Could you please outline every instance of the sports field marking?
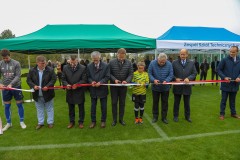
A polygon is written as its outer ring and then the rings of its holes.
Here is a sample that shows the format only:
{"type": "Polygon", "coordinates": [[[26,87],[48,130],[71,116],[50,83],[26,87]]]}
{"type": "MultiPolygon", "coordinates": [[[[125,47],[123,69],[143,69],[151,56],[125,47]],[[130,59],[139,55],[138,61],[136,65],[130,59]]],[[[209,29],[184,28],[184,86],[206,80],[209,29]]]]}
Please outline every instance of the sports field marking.
{"type": "Polygon", "coordinates": [[[146,112],[145,114],[144,112],[144,116],[149,122],[161,137],[165,140],[169,140],[169,138],[165,132],[156,124],[158,123],[153,123],[152,124],[151,119],[146,112]]]}
{"type": "Polygon", "coordinates": [[[0,152],[3,151],[25,150],[29,150],[48,149],[67,148],[86,147],[105,146],[119,145],[134,144],[153,143],[157,143],[167,141],[181,140],[192,139],[208,137],[222,135],[236,134],[240,133],[240,130],[230,130],[232,131],[215,132],[198,134],[181,136],[175,137],[168,137],[168,139],[160,138],[149,139],[135,140],[119,140],[115,141],[95,142],[87,142],[68,144],[59,144],[39,145],[34,145],[24,146],[4,147],[0,147],[0,152]]]}
{"type": "MultiPolygon", "coordinates": [[[[158,123],[152,123],[150,116],[145,112],[144,111],[144,116],[147,120],[153,127],[157,132],[164,140],[168,140],[169,138],[165,132],[156,124],[158,123]]],[[[130,95],[127,93],[128,98],[131,100],[132,99],[130,95]]]]}

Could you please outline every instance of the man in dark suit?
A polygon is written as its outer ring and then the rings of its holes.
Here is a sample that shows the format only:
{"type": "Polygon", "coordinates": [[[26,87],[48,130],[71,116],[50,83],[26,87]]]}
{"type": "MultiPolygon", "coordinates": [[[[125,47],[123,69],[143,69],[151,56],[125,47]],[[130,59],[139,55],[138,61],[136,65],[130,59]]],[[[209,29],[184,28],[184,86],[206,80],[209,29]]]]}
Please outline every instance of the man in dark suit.
{"type": "MultiPolygon", "coordinates": [[[[112,59],[109,64],[110,70],[110,82],[116,84],[125,84],[130,83],[133,77],[133,70],[132,63],[127,59],[126,58],[126,51],[124,48],[120,48],[117,52],[117,57],[116,59],[112,59]]],[[[112,126],[115,126],[117,122],[118,102],[119,100],[119,123],[124,126],[127,124],[123,121],[123,120],[125,108],[125,102],[127,90],[127,87],[125,86],[111,86],[110,89],[111,93],[112,105],[112,111],[113,119],[112,126]]]]}
{"type": "Polygon", "coordinates": [[[186,83],[186,84],[187,85],[173,85],[174,101],[174,121],[177,122],[178,122],[179,108],[180,103],[182,95],[183,95],[184,101],[185,114],[185,118],[188,122],[192,122],[190,118],[190,96],[192,91],[191,86],[192,85],[188,85],[189,81],[190,81],[194,80],[197,74],[196,68],[195,67],[194,62],[187,59],[188,55],[188,51],[185,49],[181,49],[179,55],[180,58],[172,63],[175,81],[178,82],[182,81],[186,83]]]}
{"type": "Polygon", "coordinates": [[[77,104],[79,109],[79,119],[78,124],[79,122],[79,127],[81,130],[84,126],[83,125],[85,114],[84,106],[85,98],[84,87],[78,87],[78,84],[82,84],[87,82],[86,69],[86,67],[78,63],[77,58],[77,56],[71,54],[70,63],[64,66],[62,74],[62,80],[63,86],[67,87],[66,94],[66,100],[68,104],[69,110],[69,118],[70,122],[67,128],[71,128],[74,127],[75,123],[75,104],[77,104]]]}
{"type": "Polygon", "coordinates": [[[204,59],[203,63],[201,63],[200,68],[201,72],[200,75],[200,80],[206,80],[207,75],[209,67],[209,63],[207,63],[207,59],[204,59]]]}
{"type": "Polygon", "coordinates": [[[92,122],[89,128],[94,128],[96,125],[96,112],[97,100],[99,97],[101,104],[101,114],[102,112],[101,121],[101,128],[105,128],[106,124],[107,108],[107,100],[108,90],[108,86],[100,85],[103,84],[107,84],[109,79],[110,79],[110,72],[108,64],[105,63],[100,60],[101,59],[101,55],[100,52],[96,51],[95,51],[91,53],[92,63],[90,63],[87,67],[88,82],[92,84],[91,88],[90,86],[91,106],[91,118],[92,122]]]}
{"type": "Polygon", "coordinates": [[[221,83],[221,90],[222,96],[220,106],[220,120],[224,120],[225,116],[225,113],[226,103],[229,96],[229,102],[231,114],[231,117],[235,118],[240,119],[240,116],[238,115],[237,115],[235,106],[236,102],[236,96],[239,89],[240,75],[240,59],[238,55],[238,50],[239,50],[237,46],[232,46],[229,51],[229,55],[221,60],[218,67],[217,68],[218,73],[222,80],[233,80],[228,83],[221,83]]]}
{"type": "MultiPolygon", "coordinates": [[[[211,66],[212,74],[211,78],[213,81],[215,76],[216,76],[216,80],[218,80],[218,77],[217,68],[219,64],[219,60],[218,62],[217,57],[216,55],[214,58],[214,61],[211,62],[211,66]]],[[[218,85],[218,83],[215,84],[218,85]]],[[[213,83],[212,84],[213,86],[213,83]]]]}
{"type": "Polygon", "coordinates": [[[198,75],[200,73],[200,69],[198,59],[197,61],[197,57],[194,57],[194,62],[197,73],[198,75]]]}

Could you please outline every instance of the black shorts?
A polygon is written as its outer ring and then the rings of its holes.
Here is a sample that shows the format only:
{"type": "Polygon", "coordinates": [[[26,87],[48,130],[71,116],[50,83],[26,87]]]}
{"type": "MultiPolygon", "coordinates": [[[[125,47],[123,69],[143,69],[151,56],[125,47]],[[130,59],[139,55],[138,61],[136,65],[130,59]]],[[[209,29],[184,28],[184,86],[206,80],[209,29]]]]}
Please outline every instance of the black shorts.
{"type": "Polygon", "coordinates": [[[146,95],[139,95],[133,94],[132,97],[132,101],[138,103],[145,103],[146,101],[146,95]]]}
{"type": "MultiPolygon", "coordinates": [[[[4,90],[2,91],[3,97],[3,101],[8,102],[6,101],[11,101],[12,97],[14,97],[16,101],[19,101],[23,99],[23,96],[22,91],[16,90],[4,90]]],[[[16,87],[16,88],[21,89],[21,85],[20,87],[16,87]]]]}

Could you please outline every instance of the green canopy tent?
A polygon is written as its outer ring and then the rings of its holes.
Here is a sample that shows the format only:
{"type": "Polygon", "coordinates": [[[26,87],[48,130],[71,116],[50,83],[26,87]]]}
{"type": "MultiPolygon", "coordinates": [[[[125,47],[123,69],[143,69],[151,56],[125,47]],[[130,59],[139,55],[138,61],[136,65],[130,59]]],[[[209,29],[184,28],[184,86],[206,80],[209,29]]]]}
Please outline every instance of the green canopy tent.
{"type": "Polygon", "coordinates": [[[103,52],[111,52],[115,53],[118,48],[126,48],[128,53],[134,53],[143,51],[147,50],[151,50],[156,48],[156,41],[155,39],[138,36],[124,31],[114,25],[98,25],[76,24],[71,25],[47,25],[41,29],[35,32],[22,36],[14,38],[8,39],[0,40],[0,49],[5,48],[15,52],[25,53],[29,54],[60,53],[77,53],[79,48],[82,54],[84,49],[84,53],[89,53],[96,50],[103,52]]]}

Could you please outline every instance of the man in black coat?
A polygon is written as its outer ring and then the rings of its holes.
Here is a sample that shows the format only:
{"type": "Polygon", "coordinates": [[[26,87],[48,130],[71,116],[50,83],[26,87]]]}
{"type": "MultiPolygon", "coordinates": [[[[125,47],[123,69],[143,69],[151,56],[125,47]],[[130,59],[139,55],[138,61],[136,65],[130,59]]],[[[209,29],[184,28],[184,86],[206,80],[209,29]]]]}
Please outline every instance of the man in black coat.
{"type": "Polygon", "coordinates": [[[174,101],[174,121],[177,122],[178,122],[179,108],[180,103],[182,95],[183,95],[184,101],[185,115],[185,119],[189,122],[191,122],[190,115],[190,96],[192,92],[191,85],[187,85],[188,82],[194,80],[197,74],[196,68],[195,67],[194,62],[187,59],[188,55],[188,51],[186,49],[182,49],[179,54],[180,58],[181,59],[176,60],[172,63],[173,67],[174,77],[176,82],[178,82],[182,81],[186,83],[186,85],[173,85],[174,101]]]}
{"type": "MultiPolygon", "coordinates": [[[[220,62],[217,60],[217,56],[215,56],[214,59],[215,60],[211,62],[211,67],[212,73],[211,78],[213,81],[215,76],[216,76],[216,80],[218,80],[218,75],[217,68],[220,62]]],[[[218,85],[218,83],[215,84],[218,85]]],[[[212,84],[213,86],[213,83],[212,84]]]]}
{"type": "Polygon", "coordinates": [[[48,127],[52,129],[54,121],[54,117],[53,98],[55,97],[55,93],[53,89],[48,89],[48,87],[53,87],[56,81],[56,75],[53,68],[48,66],[46,66],[46,59],[45,57],[40,55],[36,57],[36,61],[37,65],[33,68],[31,68],[28,74],[27,79],[27,83],[29,87],[34,89],[36,91],[31,94],[33,94],[33,98],[35,101],[36,108],[37,110],[38,124],[36,127],[36,131],[44,126],[44,111],[46,108],[47,114],[47,119],[48,127]]]}
{"type": "Polygon", "coordinates": [[[110,79],[110,72],[108,64],[105,63],[100,60],[101,59],[101,55],[100,52],[96,51],[95,51],[91,53],[92,63],[90,63],[87,67],[88,82],[92,84],[91,88],[90,86],[91,106],[91,118],[92,122],[89,128],[94,128],[96,125],[96,112],[97,100],[99,97],[101,104],[101,114],[102,112],[101,119],[101,128],[105,128],[106,124],[107,108],[107,100],[108,90],[108,86],[100,84],[107,84],[109,79],[110,79]]]}
{"type": "MultiPolygon", "coordinates": [[[[110,69],[110,82],[114,84],[125,84],[130,83],[133,77],[133,70],[132,63],[128,60],[126,58],[126,51],[124,48],[120,48],[117,52],[117,58],[110,61],[109,65],[110,69]]],[[[110,89],[111,93],[112,105],[112,111],[113,119],[112,126],[115,126],[117,122],[117,118],[118,102],[119,100],[119,123],[123,125],[124,127],[125,123],[123,120],[124,113],[125,109],[125,102],[127,90],[127,87],[125,86],[111,86],[110,89]]]]}
{"type": "Polygon", "coordinates": [[[63,69],[62,76],[62,80],[63,86],[65,86],[67,87],[66,94],[66,102],[68,103],[69,111],[69,116],[70,122],[67,128],[71,128],[74,127],[75,123],[75,104],[77,104],[79,109],[79,119],[78,124],[79,122],[79,128],[83,129],[82,128],[84,127],[83,124],[85,116],[85,112],[84,105],[85,100],[84,87],[80,87],[77,85],[82,84],[83,84],[87,82],[86,69],[86,67],[78,63],[77,57],[75,55],[71,55],[70,60],[70,64],[65,65],[63,69]]]}

